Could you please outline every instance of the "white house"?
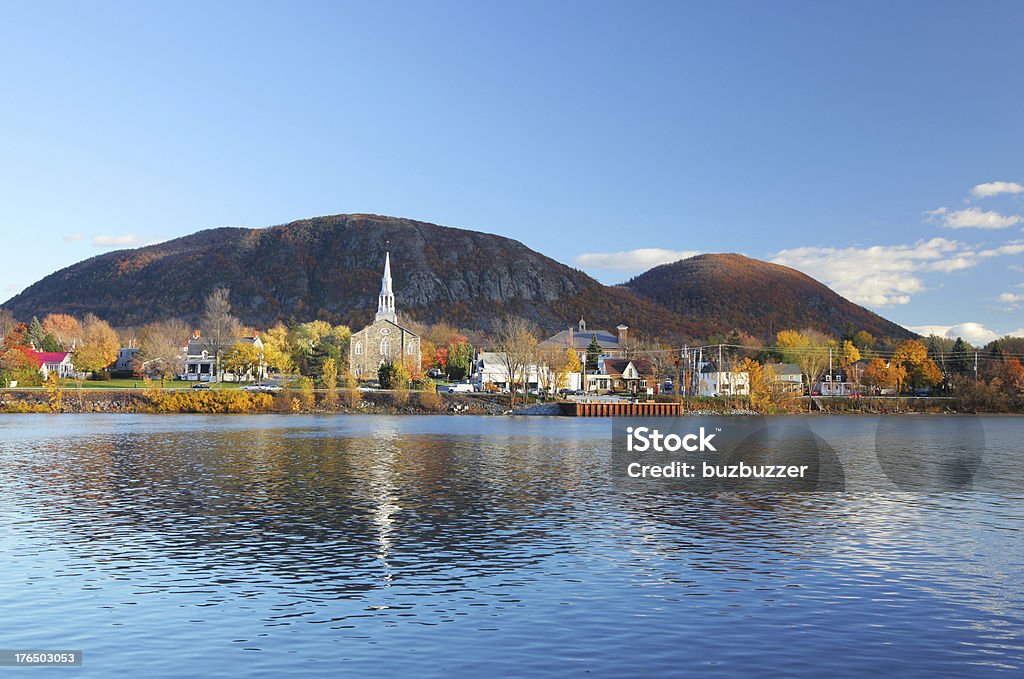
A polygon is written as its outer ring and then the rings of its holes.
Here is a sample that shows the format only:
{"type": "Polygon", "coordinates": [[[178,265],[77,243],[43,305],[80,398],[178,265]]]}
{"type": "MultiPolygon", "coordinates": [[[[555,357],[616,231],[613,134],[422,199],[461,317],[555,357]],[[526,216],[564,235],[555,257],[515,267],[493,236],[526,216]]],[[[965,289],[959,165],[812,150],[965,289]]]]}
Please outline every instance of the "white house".
{"type": "Polygon", "coordinates": [[[199,331],[195,331],[184,349],[185,357],[183,373],[178,377],[183,380],[205,382],[216,381],[239,381],[257,379],[263,376],[265,368],[262,358],[263,343],[258,335],[247,337],[232,337],[223,348],[221,355],[221,375],[219,380],[215,374],[216,370],[216,353],[208,340],[203,339],[199,331]],[[236,343],[246,343],[254,345],[260,353],[260,364],[255,375],[250,373],[239,375],[224,371],[223,365],[225,356],[236,343]]]}
{"type": "Polygon", "coordinates": [[[114,372],[134,372],[134,361],[136,356],[140,350],[138,347],[120,347],[118,357],[115,363],[114,372]]]}
{"type": "Polygon", "coordinates": [[[803,376],[799,365],[787,363],[766,364],[765,369],[771,371],[771,380],[773,391],[778,393],[797,394],[803,394],[803,376]]]}
{"type": "MultiPolygon", "coordinates": [[[[508,369],[503,352],[492,352],[480,351],[477,355],[471,369],[471,380],[477,390],[483,391],[489,388],[507,391],[509,382],[508,369]]],[[[566,388],[576,390],[580,389],[581,379],[581,373],[566,373],[565,385],[555,385],[556,373],[547,366],[531,363],[525,366],[525,380],[527,389],[544,388],[566,388]]],[[[524,381],[522,375],[513,376],[520,383],[524,381]]]]}
{"type": "Polygon", "coordinates": [[[43,352],[33,351],[29,353],[34,359],[43,378],[46,379],[51,372],[55,372],[60,378],[68,378],[73,377],[75,372],[71,359],[71,352],[43,352]]]}
{"type": "Polygon", "coordinates": [[[722,369],[713,361],[708,361],[701,365],[699,370],[698,387],[699,396],[729,396],[740,395],[745,396],[750,394],[749,375],[746,371],[736,372],[731,369],[727,370],[722,369]]]}

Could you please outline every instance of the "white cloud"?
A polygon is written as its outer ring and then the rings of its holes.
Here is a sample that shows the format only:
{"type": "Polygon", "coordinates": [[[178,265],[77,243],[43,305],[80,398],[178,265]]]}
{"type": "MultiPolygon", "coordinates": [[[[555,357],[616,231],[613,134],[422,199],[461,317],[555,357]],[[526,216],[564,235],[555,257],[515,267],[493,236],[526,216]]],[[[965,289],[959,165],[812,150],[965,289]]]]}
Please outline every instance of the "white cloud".
{"type": "Polygon", "coordinates": [[[951,211],[943,207],[935,210],[925,211],[929,221],[940,223],[942,226],[953,229],[970,228],[995,229],[1007,228],[1024,221],[1020,215],[1004,215],[998,212],[973,207],[955,211],[951,211]]]}
{"type": "Polygon", "coordinates": [[[67,235],[63,237],[63,242],[73,242],[81,240],[83,238],[82,234],[78,233],[73,233],[67,235]]]}
{"type": "Polygon", "coordinates": [[[842,295],[856,302],[872,306],[887,306],[909,303],[912,295],[927,289],[920,277],[913,274],[925,270],[949,271],[973,265],[959,255],[966,249],[961,243],[943,238],[935,238],[907,245],[835,248],[807,247],[782,250],[774,255],[770,261],[795,268],[825,283],[842,295]]]}
{"type": "Polygon", "coordinates": [[[783,250],[772,255],[771,262],[795,268],[825,283],[842,295],[860,304],[877,307],[908,304],[914,294],[928,290],[922,276],[929,272],[948,273],[977,266],[983,259],[1024,253],[1024,241],[1012,241],[997,247],[979,250],[959,241],[938,237],[908,245],[835,248],[819,247],[804,247],[783,250]]]}
{"type": "Polygon", "coordinates": [[[983,345],[1002,336],[977,322],[965,322],[951,326],[936,325],[908,326],[909,330],[925,336],[932,334],[950,339],[961,337],[966,341],[974,345],[983,345]]]}
{"type": "Polygon", "coordinates": [[[584,253],[576,256],[575,261],[578,266],[632,272],[642,272],[659,265],[673,262],[700,254],[700,251],[681,251],[658,248],[639,248],[634,250],[602,253],[584,253]]]}
{"type": "Polygon", "coordinates": [[[141,245],[143,242],[141,238],[133,234],[115,236],[100,235],[93,238],[92,243],[93,247],[133,247],[141,245]]]}
{"type": "Polygon", "coordinates": [[[1019,328],[1019,329],[1006,333],[1010,336],[1017,337],[1024,337],[1024,328],[1019,328]]]}
{"type": "Polygon", "coordinates": [[[1024,185],[1015,182],[997,181],[975,185],[971,190],[972,197],[977,198],[985,198],[1005,194],[1016,194],[1024,192],[1024,185]]]}
{"type": "Polygon", "coordinates": [[[1014,303],[1024,302],[1024,294],[1019,294],[1011,293],[1007,292],[1000,295],[1000,301],[1014,303]]]}

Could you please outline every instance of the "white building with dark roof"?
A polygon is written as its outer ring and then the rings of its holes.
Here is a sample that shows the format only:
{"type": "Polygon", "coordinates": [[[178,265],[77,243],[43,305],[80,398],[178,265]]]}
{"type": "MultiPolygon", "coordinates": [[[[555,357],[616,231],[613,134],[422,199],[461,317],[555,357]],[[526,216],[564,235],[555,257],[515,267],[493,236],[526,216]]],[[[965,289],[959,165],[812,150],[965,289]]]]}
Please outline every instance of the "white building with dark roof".
{"type": "Polygon", "coordinates": [[[624,358],[626,354],[628,335],[628,326],[621,324],[617,327],[615,333],[602,329],[587,329],[585,319],[581,319],[575,328],[571,326],[539,344],[542,349],[571,347],[575,350],[581,362],[585,362],[587,351],[595,337],[602,350],[602,356],[608,356],[614,358],[624,358]]]}

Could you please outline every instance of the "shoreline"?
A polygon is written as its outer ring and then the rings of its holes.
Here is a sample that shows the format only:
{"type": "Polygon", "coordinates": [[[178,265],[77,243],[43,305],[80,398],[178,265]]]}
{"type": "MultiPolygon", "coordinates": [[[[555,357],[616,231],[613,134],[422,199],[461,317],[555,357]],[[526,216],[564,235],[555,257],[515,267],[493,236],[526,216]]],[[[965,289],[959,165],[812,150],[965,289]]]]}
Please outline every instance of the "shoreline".
{"type": "MultiPolygon", "coordinates": [[[[571,418],[570,410],[572,402],[560,401],[522,405],[513,410],[498,396],[473,396],[417,391],[404,392],[386,391],[358,392],[355,397],[341,389],[333,401],[328,394],[288,391],[273,395],[231,390],[196,391],[148,389],[84,389],[78,390],[9,389],[0,391],[0,414],[327,414],[338,415],[361,414],[389,415],[561,416],[571,418]]],[[[768,412],[756,412],[735,401],[697,402],[676,417],[725,416],[729,417],[796,415],[810,416],[831,415],[907,415],[930,414],[959,415],[1020,415],[1024,413],[958,409],[953,399],[903,397],[885,399],[853,399],[817,400],[815,409],[808,411],[806,403],[779,404],[768,412]]],[[[588,417],[584,419],[610,419],[606,417],[588,417]]]]}

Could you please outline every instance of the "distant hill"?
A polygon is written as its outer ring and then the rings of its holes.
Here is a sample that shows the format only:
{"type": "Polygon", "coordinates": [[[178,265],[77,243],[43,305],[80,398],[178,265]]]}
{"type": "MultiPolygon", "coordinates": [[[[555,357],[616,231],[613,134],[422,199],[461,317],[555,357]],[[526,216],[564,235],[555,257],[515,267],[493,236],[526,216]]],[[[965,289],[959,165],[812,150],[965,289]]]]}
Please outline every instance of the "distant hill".
{"type": "Polygon", "coordinates": [[[89,311],[117,325],[137,325],[172,316],[195,322],[210,291],[219,286],[229,287],[235,313],[247,324],[264,328],[278,321],[322,319],[358,327],[373,319],[386,247],[390,247],[399,317],[429,322],[444,320],[461,327],[488,329],[496,319],[509,314],[526,317],[553,334],[584,317],[590,327],[612,329],[622,322],[646,337],[701,338],[739,328],[757,334],[770,328],[811,326],[841,332],[847,322],[880,336],[909,336],[905,330],[844,299],[799,272],[734,255],[709,255],[653,269],[623,286],[605,286],[584,273],[549,258],[510,238],[399,218],[358,214],[320,217],[262,229],[222,228],[203,231],[157,245],[102,254],[51,274],[2,305],[22,319],[58,312],[80,316],[89,311]]]}
{"type": "Polygon", "coordinates": [[[757,337],[769,337],[779,330],[811,328],[839,336],[850,326],[857,330],[865,330],[880,338],[911,338],[915,334],[842,297],[823,284],[794,269],[734,254],[705,254],[656,267],[628,281],[623,287],[680,315],[704,318],[708,334],[725,334],[738,327],[757,337]]]}
{"type": "Polygon", "coordinates": [[[77,315],[92,312],[116,325],[135,325],[173,316],[196,321],[206,296],[217,286],[230,287],[234,312],[247,324],[265,327],[277,321],[322,319],[359,326],[371,320],[376,308],[386,244],[389,240],[399,316],[429,322],[445,320],[459,326],[488,329],[494,320],[508,314],[526,317],[546,330],[559,331],[583,317],[594,327],[613,327],[621,322],[649,333],[682,328],[687,322],[624,289],[605,286],[582,272],[563,265],[509,238],[404,219],[371,215],[340,215],[309,219],[264,229],[216,228],[151,246],[102,254],[51,274],[2,305],[22,319],[57,311],[77,315]]]}

